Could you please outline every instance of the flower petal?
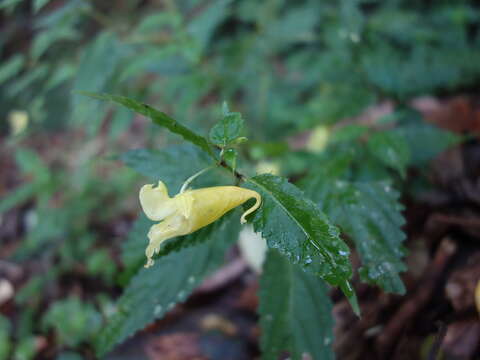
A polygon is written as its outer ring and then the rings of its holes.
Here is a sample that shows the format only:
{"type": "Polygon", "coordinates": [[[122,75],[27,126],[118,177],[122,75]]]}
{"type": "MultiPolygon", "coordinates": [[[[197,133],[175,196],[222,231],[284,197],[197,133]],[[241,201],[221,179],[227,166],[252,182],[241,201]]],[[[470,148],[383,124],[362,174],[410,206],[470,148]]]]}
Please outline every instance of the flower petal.
{"type": "Polygon", "coordinates": [[[150,229],[148,235],[149,240],[149,244],[146,249],[147,262],[145,266],[146,267],[152,266],[154,262],[152,258],[159,250],[162,243],[166,240],[177,236],[184,235],[190,232],[190,228],[187,220],[181,215],[173,214],[160,223],[153,225],[150,229]]]}
{"type": "Polygon", "coordinates": [[[155,189],[153,184],[148,184],[143,186],[140,191],[139,197],[142,208],[148,218],[152,220],[157,221],[162,220],[176,211],[175,207],[172,203],[172,199],[169,197],[167,188],[163,182],[159,181],[158,185],[155,189]]]}

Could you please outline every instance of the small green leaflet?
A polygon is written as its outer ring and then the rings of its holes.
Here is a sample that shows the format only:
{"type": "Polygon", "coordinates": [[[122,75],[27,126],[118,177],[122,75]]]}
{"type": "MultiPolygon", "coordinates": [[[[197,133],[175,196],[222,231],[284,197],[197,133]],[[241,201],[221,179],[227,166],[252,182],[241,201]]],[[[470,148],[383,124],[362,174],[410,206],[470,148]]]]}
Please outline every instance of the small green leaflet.
{"type": "Polygon", "coordinates": [[[402,177],[405,177],[405,171],[410,159],[410,154],[408,145],[402,135],[394,131],[383,131],[372,134],[368,140],[368,149],[373,155],[385,165],[398,171],[402,177]]]}
{"type": "Polygon", "coordinates": [[[230,112],[226,103],[223,103],[223,118],[215,125],[214,125],[210,131],[209,136],[211,142],[220,146],[225,146],[233,142],[240,137],[243,129],[244,123],[240,113],[236,112],[230,112]]]}
{"type": "Polygon", "coordinates": [[[401,258],[405,255],[405,250],[401,243],[407,238],[401,228],[405,222],[401,212],[404,207],[398,202],[399,193],[393,189],[390,183],[384,181],[372,182],[352,182],[336,180],[326,180],[322,177],[310,183],[307,187],[312,198],[317,201],[335,224],[340,226],[342,230],[353,240],[360,255],[363,266],[359,270],[362,281],[376,284],[387,292],[405,294],[405,288],[399,274],[407,269],[401,258]]]}
{"type": "Polygon", "coordinates": [[[142,103],[130,98],[118,95],[104,94],[100,94],[82,91],[78,91],[77,93],[97,99],[102,100],[115,102],[125,107],[149,118],[156,124],[166,128],[172,132],[181,136],[187,141],[197,146],[205,151],[214,159],[217,159],[212,149],[211,146],[205,138],[195,133],[164,113],[155,109],[147,104],[142,103]]]}
{"type": "Polygon", "coordinates": [[[328,289],[321,279],[311,274],[305,272],[297,265],[292,264],[275,250],[270,249],[265,263],[260,285],[260,302],[259,311],[262,334],[261,338],[262,360],[277,360],[282,351],[289,351],[291,359],[303,360],[308,353],[309,359],[322,360],[334,359],[334,355],[331,345],[333,341],[333,335],[332,304],[328,296],[328,289]]]}
{"type": "Polygon", "coordinates": [[[223,263],[225,252],[236,237],[232,233],[232,225],[237,227],[238,219],[232,219],[224,218],[190,235],[189,239],[198,243],[179,252],[174,252],[157,260],[154,266],[148,269],[142,268],[132,280],[117,303],[117,312],[110,318],[98,337],[96,346],[99,357],[102,357],[116,345],[157,319],[173,308],[176,303],[184,301],[194,288],[209,274],[223,263]]]}
{"type": "Polygon", "coordinates": [[[304,195],[302,191],[282,177],[267,174],[263,174],[249,179],[249,187],[259,192],[262,196],[262,206],[252,215],[251,220],[256,232],[261,232],[266,241],[269,248],[277,249],[293,263],[302,265],[303,270],[316,274],[331,284],[340,287],[350,301],[354,310],[358,312],[355,294],[348,281],[352,274],[351,265],[349,259],[349,248],[340,237],[338,229],[330,223],[326,217],[314,203],[304,195]]]}

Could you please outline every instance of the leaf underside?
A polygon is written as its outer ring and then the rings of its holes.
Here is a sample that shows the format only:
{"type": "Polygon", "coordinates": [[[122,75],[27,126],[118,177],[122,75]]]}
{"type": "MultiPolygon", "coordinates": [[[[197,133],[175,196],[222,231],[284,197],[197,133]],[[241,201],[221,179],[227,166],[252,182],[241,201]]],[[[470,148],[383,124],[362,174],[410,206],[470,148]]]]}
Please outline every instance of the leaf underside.
{"type": "Polygon", "coordinates": [[[172,194],[178,192],[183,182],[193,174],[212,164],[211,160],[204,152],[189,144],[182,144],[167,147],[161,150],[136,149],[125,152],[120,156],[120,160],[132,169],[156,182],[161,179],[172,194]]]}

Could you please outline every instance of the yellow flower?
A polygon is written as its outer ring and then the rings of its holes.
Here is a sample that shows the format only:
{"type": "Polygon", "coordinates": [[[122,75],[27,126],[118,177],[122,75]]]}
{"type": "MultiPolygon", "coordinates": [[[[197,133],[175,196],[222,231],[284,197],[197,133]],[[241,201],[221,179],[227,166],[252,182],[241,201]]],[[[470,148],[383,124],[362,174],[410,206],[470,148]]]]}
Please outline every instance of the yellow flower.
{"type": "Polygon", "coordinates": [[[152,258],[159,250],[161,243],[168,239],[178,236],[189,234],[212,223],[232,209],[242,204],[250,198],[256,198],[256,203],[241,216],[241,223],[245,223],[245,217],[257,209],[261,203],[261,196],[255,191],[234,186],[223,186],[204,188],[182,192],[171,198],[164,183],[159,181],[157,188],[152,184],[145,185],[141,188],[139,196],[142,208],[148,218],[152,220],[161,222],[152,226],[148,234],[149,244],[146,249],[147,262],[145,268],[154,264],[152,258]]]}

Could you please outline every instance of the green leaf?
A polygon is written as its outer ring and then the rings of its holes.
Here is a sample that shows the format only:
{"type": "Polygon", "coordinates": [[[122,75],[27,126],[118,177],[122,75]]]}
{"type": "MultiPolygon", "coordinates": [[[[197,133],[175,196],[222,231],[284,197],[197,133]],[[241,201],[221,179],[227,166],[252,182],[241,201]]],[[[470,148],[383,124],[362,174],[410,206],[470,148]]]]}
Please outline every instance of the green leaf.
{"type": "Polygon", "coordinates": [[[173,12],[163,11],[158,13],[149,14],[142,18],[141,22],[136,27],[133,32],[134,35],[157,34],[163,30],[171,28],[178,29],[182,22],[182,19],[179,13],[173,12]]]}
{"type": "Polygon", "coordinates": [[[121,107],[116,110],[112,118],[109,130],[109,139],[113,141],[117,139],[129,128],[132,123],[133,118],[132,114],[128,109],[121,107]]]}
{"type": "Polygon", "coordinates": [[[405,139],[408,145],[411,156],[411,163],[415,166],[421,166],[431,160],[443,151],[452,146],[460,142],[462,138],[455,134],[418,120],[418,122],[404,126],[402,126],[394,130],[396,132],[405,139]]]}
{"type": "Polygon", "coordinates": [[[190,22],[187,27],[187,32],[195,39],[199,46],[200,50],[204,49],[208,43],[215,29],[221,21],[225,18],[228,13],[228,6],[231,2],[231,0],[220,0],[213,3],[211,3],[190,22]]]}
{"type": "Polygon", "coordinates": [[[15,154],[15,159],[23,174],[27,174],[33,177],[40,182],[45,182],[49,180],[50,176],[50,171],[38,154],[28,149],[24,148],[18,148],[15,154]]]}
{"type": "Polygon", "coordinates": [[[406,237],[401,227],[406,223],[401,213],[403,207],[399,202],[399,193],[393,189],[388,182],[352,182],[326,179],[320,175],[308,185],[309,191],[313,199],[317,201],[335,224],[354,241],[363,265],[359,271],[362,280],[369,283],[376,284],[387,292],[405,294],[405,288],[399,274],[407,269],[401,258],[405,255],[405,250],[402,244],[406,237]]]}
{"type": "Polygon", "coordinates": [[[18,187],[12,191],[0,200],[0,214],[7,211],[16,206],[24,202],[35,195],[39,188],[39,183],[28,183],[18,187]]]}
{"type": "Polygon", "coordinates": [[[221,146],[225,146],[233,142],[238,138],[239,138],[243,129],[244,121],[242,118],[240,113],[236,112],[230,112],[227,106],[224,102],[224,115],[223,119],[218,122],[210,131],[209,136],[211,142],[221,146]]]}
{"type": "Polygon", "coordinates": [[[100,357],[110,351],[114,346],[155,320],[162,317],[165,313],[173,308],[176,303],[184,301],[193,289],[208,275],[223,263],[225,252],[231,243],[236,237],[232,235],[232,228],[239,219],[232,219],[233,223],[226,218],[212,224],[186,237],[197,244],[181,251],[172,253],[157,260],[153,267],[148,269],[142,268],[132,280],[119,300],[117,306],[117,311],[109,321],[98,337],[97,348],[100,357]]]}
{"type": "Polygon", "coordinates": [[[0,5],[0,10],[6,10],[13,11],[18,4],[22,2],[22,0],[4,0],[0,5]]]}
{"type": "Polygon", "coordinates": [[[79,35],[72,29],[68,28],[64,28],[56,31],[45,31],[41,33],[35,37],[31,49],[31,56],[33,60],[37,60],[56,42],[64,40],[75,40],[79,35]]]}
{"type": "Polygon", "coordinates": [[[14,98],[20,95],[22,92],[27,91],[35,84],[46,80],[50,69],[48,64],[40,64],[28,72],[25,72],[16,78],[14,82],[8,87],[6,92],[8,96],[14,98]]]}
{"type": "Polygon", "coordinates": [[[102,320],[101,316],[92,305],[83,301],[79,298],[75,296],[68,297],[70,298],[53,303],[45,314],[42,319],[42,324],[45,329],[51,328],[55,329],[57,335],[57,339],[60,344],[74,347],[81,343],[94,337],[102,325],[102,320]]]}
{"type": "Polygon", "coordinates": [[[37,12],[49,2],[51,0],[34,0],[33,7],[34,7],[34,11],[35,13],[37,12]]]}
{"type": "Polygon", "coordinates": [[[13,56],[7,61],[0,66],[0,84],[2,84],[13,77],[19,73],[23,66],[25,62],[25,58],[22,54],[18,54],[13,56]]]}
{"type": "Polygon", "coordinates": [[[11,348],[12,350],[13,345],[12,341],[10,337],[12,332],[12,326],[9,319],[5,315],[0,314],[0,360],[5,360],[9,359],[9,355],[11,348]]]}
{"type": "Polygon", "coordinates": [[[404,137],[399,133],[392,131],[381,131],[383,132],[378,132],[371,135],[368,141],[368,148],[371,153],[385,165],[398,171],[403,178],[410,159],[409,149],[404,137]]]}
{"type": "Polygon", "coordinates": [[[269,248],[277,249],[293,263],[302,265],[303,269],[321,277],[332,285],[338,285],[355,306],[356,297],[348,281],[352,274],[351,265],[349,261],[349,248],[340,237],[338,229],[330,223],[326,217],[315,204],[303,194],[303,192],[284,178],[268,174],[264,174],[249,179],[250,187],[262,194],[262,205],[251,217],[255,231],[260,232],[266,240],[269,248]]]}
{"type": "Polygon", "coordinates": [[[282,351],[288,351],[291,359],[334,359],[334,354],[331,345],[333,341],[333,321],[331,313],[332,309],[332,304],[328,296],[328,289],[321,279],[303,271],[299,266],[292,264],[275,250],[269,250],[263,272],[260,285],[260,301],[259,312],[260,316],[262,359],[267,360],[277,360],[282,351]]]}
{"type": "Polygon", "coordinates": [[[121,258],[126,270],[122,275],[122,282],[126,279],[130,278],[133,274],[145,261],[145,249],[148,243],[148,239],[147,235],[150,228],[154,223],[146,217],[143,213],[140,213],[129,232],[126,240],[122,243],[121,248],[122,249],[121,258]]]}
{"type": "Polygon", "coordinates": [[[143,149],[138,149],[129,151],[121,155],[120,158],[125,164],[143,175],[148,177],[153,181],[161,180],[165,183],[171,194],[178,192],[182,184],[186,180],[193,174],[211,165],[211,160],[204,152],[189,144],[182,144],[165,148],[160,151],[143,149]]]}
{"type": "Polygon", "coordinates": [[[91,92],[78,91],[78,93],[100,100],[111,101],[119,104],[125,107],[149,118],[156,124],[166,128],[172,132],[181,136],[186,140],[199,147],[209,154],[212,158],[216,158],[210,145],[206,139],[192,131],[164,113],[155,109],[148,105],[126,97],[117,95],[91,93],[91,92]]]}
{"type": "MultiPolygon", "coordinates": [[[[119,42],[117,38],[113,33],[103,32],[94,39],[84,50],[78,69],[73,88],[77,90],[84,90],[101,92],[105,90],[108,82],[112,76],[118,63],[123,55],[124,51],[123,45],[119,42]]],[[[73,121],[78,124],[87,124],[90,134],[94,134],[102,119],[103,112],[99,110],[98,104],[79,97],[73,97],[73,121]]]]}
{"type": "Polygon", "coordinates": [[[28,183],[22,184],[9,193],[8,195],[0,199],[0,213],[5,212],[14,207],[24,202],[30,198],[35,196],[51,179],[49,170],[40,157],[34,152],[25,148],[18,148],[15,153],[16,162],[22,173],[33,179],[28,183]]]}
{"type": "Polygon", "coordinates": [[[353,124],[351,125],[347,125],[333,131],[328,139],[329,143],[334,143],[349,142],[353,141],[357,139],[363,135],[368,132],[368,128],[360,125],[353,124]]]}

